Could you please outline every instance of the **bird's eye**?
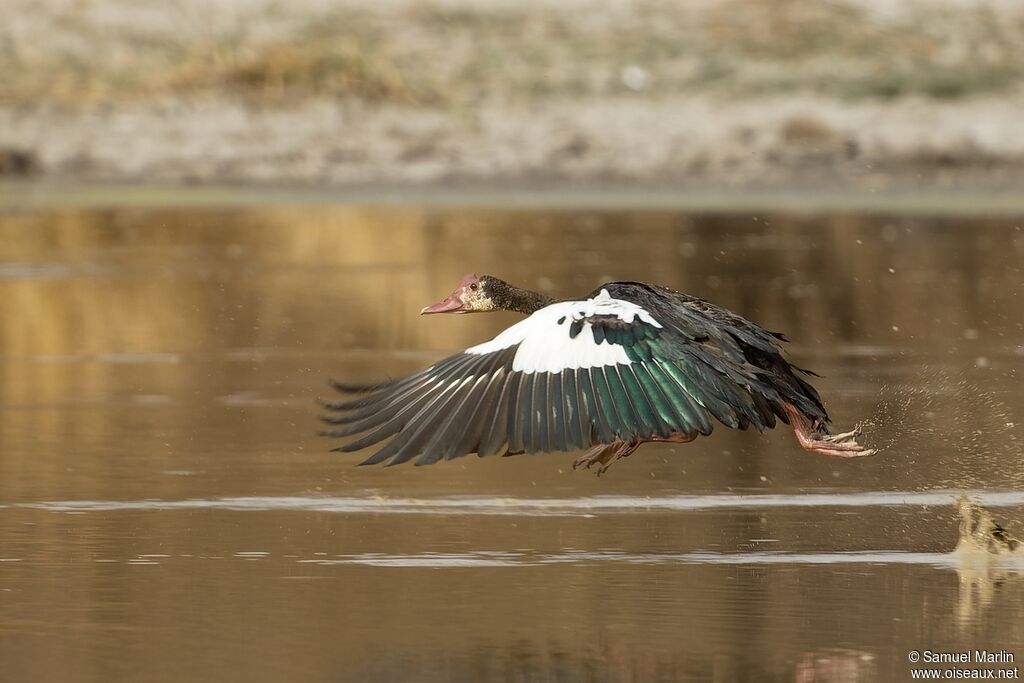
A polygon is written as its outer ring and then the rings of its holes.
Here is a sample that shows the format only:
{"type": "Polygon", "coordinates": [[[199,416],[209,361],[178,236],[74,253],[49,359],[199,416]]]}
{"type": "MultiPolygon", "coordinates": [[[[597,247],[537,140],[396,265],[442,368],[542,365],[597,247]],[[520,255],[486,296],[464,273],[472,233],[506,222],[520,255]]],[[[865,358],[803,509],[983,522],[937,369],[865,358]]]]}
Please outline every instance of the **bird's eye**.
{"type": "Polygon", "coordinates": [[[474,283],[470,285],[470,289],[473,290],[479,289],[478,288],[478,284],[476,283],[474,283]]]}

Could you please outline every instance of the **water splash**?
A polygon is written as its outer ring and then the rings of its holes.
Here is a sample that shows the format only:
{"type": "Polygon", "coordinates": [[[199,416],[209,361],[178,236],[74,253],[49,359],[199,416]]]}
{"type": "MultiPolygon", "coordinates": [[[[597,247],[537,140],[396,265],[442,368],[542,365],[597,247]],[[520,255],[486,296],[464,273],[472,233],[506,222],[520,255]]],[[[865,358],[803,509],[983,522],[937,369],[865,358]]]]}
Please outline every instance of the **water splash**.
{"type": "Polygon", "coordinates": [[[883,386],[875,409],[864,425],[878,441],[883,451],[894,451],[904,455],[908,465],[915,465],[926,456],[930,476],[942,476],[935,483],[966,488],[993,485],[992,476],[984,476],[982,472],[1001,472],[999,484],[1011,487],[1024,485],[1024,467],[1020,467],[1024,452],[1024,442],[1020,434],[1020,420],[1014,416],[1009,405],[994,391],[984,388],[964,374],[952,374],[944,370],[922,366],[917,382],[883,386]]]}
{"type": "Polygon", "coordinates": [[[979,559],[985,563],[993,558],[1008,555],[1017,555],[1024,559],[1024,543],[1013,537],[998,523],[987,510],[975,504],[965,495],[961,495],[956,501],[958,512],[960,516],[959,539],[955,552],[965,559],[979,559]]]}

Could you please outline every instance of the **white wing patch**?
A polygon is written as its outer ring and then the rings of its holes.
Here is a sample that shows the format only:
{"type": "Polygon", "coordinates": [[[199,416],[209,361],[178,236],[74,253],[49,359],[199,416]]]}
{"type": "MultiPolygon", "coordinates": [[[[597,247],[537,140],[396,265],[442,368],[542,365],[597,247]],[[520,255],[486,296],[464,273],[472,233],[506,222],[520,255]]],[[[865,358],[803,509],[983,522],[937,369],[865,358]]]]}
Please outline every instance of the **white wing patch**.
{"type": "Polygon", "coordinates": [[[508,328],[492,340],[465,350],[470,354],[488,354],[519,344],[513,363],[513,370],[527,373],[540,372],[560,372],[564,369],[586,368],[631,363],[623,346],[604,341],[600,344],[595,343],[590,323],[585,323],[576,338],[570,338],[569,331],[572,322],[596,315],[615,316],[627,324],[638,320],[658,328],[663,327],[645,309],[631,302],[612,298],[603,288],[597,297],[583,301],[558,302],[539,310],[526,319],[508,328]]]}

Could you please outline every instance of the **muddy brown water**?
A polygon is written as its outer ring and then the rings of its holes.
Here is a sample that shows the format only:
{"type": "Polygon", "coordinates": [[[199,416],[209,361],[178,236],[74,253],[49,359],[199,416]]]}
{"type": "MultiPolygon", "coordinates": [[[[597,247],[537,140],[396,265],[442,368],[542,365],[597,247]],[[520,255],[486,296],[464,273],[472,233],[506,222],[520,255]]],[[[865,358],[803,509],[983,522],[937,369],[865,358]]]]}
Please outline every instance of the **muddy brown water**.
{"type": "Polygon", "coordinates": [[[1024,392],[1024,218],[998,217],[547,211],[305,205],[224,209],[9,212],[0,216],[0,652],[4,680],[443,681],[910,680],[909,651],[1009,650],[1024,659],[1024,566],[967,568],[948,554],[956,542],[955,495],[966,490],[1018,535],[1024,534],[1024,392]],[[404,373],[498,333],[514,315],[419,317],[418,309],[443,297],[469,271],[489,273],[558,295],[578,294],[612,278],[658,282],[712,299],[790,337],[791,358],[823,375],[818,384],[840,428],[869,419],[866,441],[885,450],[873,459],[842,461],[802,453],[788,432],[738,433],[723,428],[693,444],[648,444],[600,478],[570,469],[572,454],[463,459],[430,467],[356,468],[361,455],[337,455],[317,435],[315,398],[329,396],[325,377],[365,380],[404,373]]]}

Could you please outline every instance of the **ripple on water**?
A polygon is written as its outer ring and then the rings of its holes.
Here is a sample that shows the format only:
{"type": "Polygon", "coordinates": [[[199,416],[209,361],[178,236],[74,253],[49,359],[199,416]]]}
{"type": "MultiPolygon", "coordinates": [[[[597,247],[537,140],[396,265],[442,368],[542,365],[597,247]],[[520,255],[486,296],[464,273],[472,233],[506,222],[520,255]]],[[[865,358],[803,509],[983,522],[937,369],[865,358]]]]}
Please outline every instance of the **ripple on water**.
{"type": "Polygon", "coordinates": [[[239,511],[273,511],[290,510],[340,513],[475,515],[561,516],[707,510],[806,507],[886,507],[940,505],[952,505],[959,495],[965,494],[986,507],[1024,506],[1024,490],[1001,491],[984,490],[962,491],[943,489],[927,491],[869,491],[849,493],[722,494],[662,496],[602,496],[571,498],[511,498],[477,497],[399,498],[377,496],[307,497],[235,497],[210,499],[109,501],[97,500],[46,501],[19,504],[17,507],[64,513],[85,513],[98,511],[208,509],[239,511]]]}
{"type": "MultiPolygon", "coordinates": [[[[960,569],[960,560],[955,554],[894,551],[860,551],[808,553],[804,552],[756,552],[722,553],[705,551],[678,553],[632,553],[621,551],[579,551],[574,550],[558,553],[494,552],[394,554],[374,553],[296,559],[297,564],[325,566],[342,565],[358,565],[380,567],[454,568],[459,567],[526,567],[559,564],[593,564],[662,565],[682,564],[711,565],[842,565],[857,564],[880,565],[921,565],[951,569],[960,569]]],[[[1000,568],[1024,572],[1024,558],[1008,558],[1000,568]]]]}

